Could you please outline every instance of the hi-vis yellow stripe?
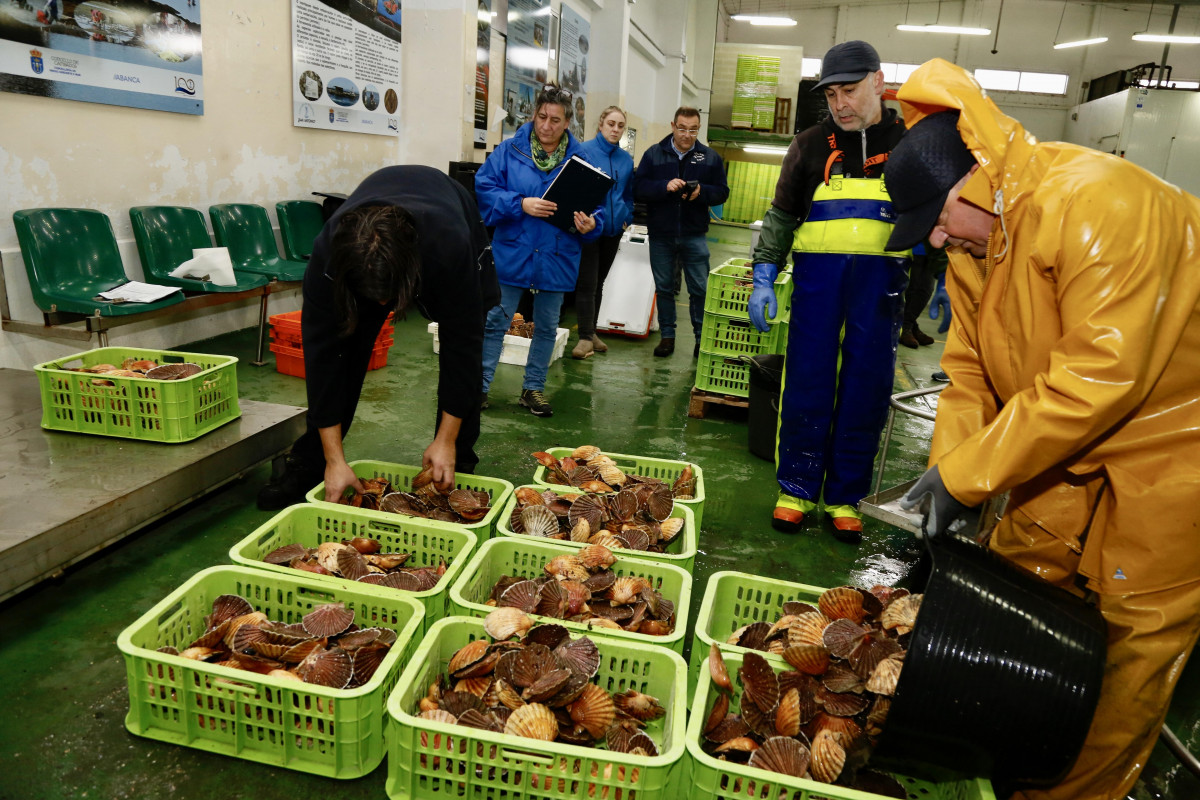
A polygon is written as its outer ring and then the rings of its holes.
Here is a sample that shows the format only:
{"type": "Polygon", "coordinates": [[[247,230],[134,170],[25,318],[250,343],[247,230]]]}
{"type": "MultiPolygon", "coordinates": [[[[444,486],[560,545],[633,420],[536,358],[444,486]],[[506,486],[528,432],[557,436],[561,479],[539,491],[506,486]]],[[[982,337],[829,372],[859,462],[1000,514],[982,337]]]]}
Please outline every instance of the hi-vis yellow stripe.
{"type": "MultiPolygon", "coordinates": [[[[893,256],[902,258],[911,256],[911,251],[886,252],[884,248],[893,228],[894,223],[873,216],[804,221],[796,231],[793,243],[793,251],[821,253],[838,253],[893,256]]],[[[821,203],[844,203],[848,201],[863,201],[863,208],[871,208],[890,200],[883,180],[873,179],[831,177],[829,184],[820,184],[813,197],[814,210],[821,203]]],[[[818,212],[809,217],[820,217],[818,212]]]]}

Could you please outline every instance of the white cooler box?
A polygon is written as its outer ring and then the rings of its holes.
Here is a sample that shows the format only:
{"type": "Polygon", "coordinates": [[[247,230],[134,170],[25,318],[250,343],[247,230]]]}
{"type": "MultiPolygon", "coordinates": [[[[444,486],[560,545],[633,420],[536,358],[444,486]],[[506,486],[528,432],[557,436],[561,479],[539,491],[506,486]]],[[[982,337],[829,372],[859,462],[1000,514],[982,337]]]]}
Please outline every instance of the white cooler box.
{"type": "Polygon", "coordinates": [[[650,264],[648,237],[644,226],[631,226],[624,234],[620,247],[604,284],[603,296],[596,327],[598,332],[615,333],[644,339],[651,331],[658,330],[657,315],[655,305],[655,286],[650,264]]]}
{"type": "MultiPolygon", "coordinates": [[[[517,336],[505,335],[499,363],[513,364],[523,366],[527,363],[531,339],[517,336]]],[[[569,331],[564,328],[557,328],[554,347],[552,351],[551,362],[561,358],[565,350],[569,331]]],[[[433,350],[435,354],[440,353],[440,341],[438,333],[438,323],[429,323],[427,329],[433,336],[433,350]]]]}

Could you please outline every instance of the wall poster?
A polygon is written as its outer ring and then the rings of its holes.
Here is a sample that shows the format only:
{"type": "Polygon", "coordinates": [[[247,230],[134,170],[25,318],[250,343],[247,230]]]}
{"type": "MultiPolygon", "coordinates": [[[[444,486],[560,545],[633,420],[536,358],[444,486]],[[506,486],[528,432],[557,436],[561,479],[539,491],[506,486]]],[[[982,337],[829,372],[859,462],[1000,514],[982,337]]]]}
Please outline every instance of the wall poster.
{"type": "Polygon", "coordinates": [[[587,70],[590,30],[590,24],[565,4],[561,8],[561,17],[558,60],[559,84],[573,93],[574,112],[570,128],[571,133],[581,141],[591,137],[592,129],[587,128],[586,114],[587,70]]]}
{"type": "Polygon", "coordinates": [[[294,126],[328,129],[370,134],[399,136],[399,94],[401,86],[401,0],[292,0],[293,118],[294,126]]]}
{"type": "Polygon", "coordinates": [[[490,71],[491,5],[493,0],[478,0],[475,100],[474,109],[474,149],[485,149],[487,142],[488,95],[490,71]]]}
{"type": "Polygon", "coordinates": [[[551,14],[550,0],[509,0],[508,33],[506,59],[504,107],[507,113],[503,125],[503,138],[510,138],[520,126],[532,119],[535,98],[547,81],[549,58],[549,33],[551,14]]]}
{"type": "Polygon", "coordinates": [[[199,115],[203,113],[200,0],[131,0],[127,2],[59,0],[1,0],[0,5],[0,91],[199,115]]]}

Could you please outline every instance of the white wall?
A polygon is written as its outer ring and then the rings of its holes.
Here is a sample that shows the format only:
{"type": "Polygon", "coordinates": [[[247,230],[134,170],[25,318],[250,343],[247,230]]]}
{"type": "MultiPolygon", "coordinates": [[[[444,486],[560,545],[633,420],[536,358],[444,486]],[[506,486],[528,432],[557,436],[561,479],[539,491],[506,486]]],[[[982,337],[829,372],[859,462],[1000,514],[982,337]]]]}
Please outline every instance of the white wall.
{"type": "MultiPolygon", "coordinates": [[[[15,209],[51,206],[90,207],[108,213],[121,244],[128,275],[142,276],[128,220],[128,207],[144,204],[188,205],[202,209],[219,202],[251,202],[266,205],[273,220],[276,201],[308,197],[312,190],[349,192],[373,170],[395,163],[423,163],[441,168],[471,152],[470,129],[473,121],[474,49],[474,0],[405,0],[401,137],[397,138],[296,128],[291,123],[291,33],[289,0],[205,0],[203,18],[205,115],[193,116],[4,93],[0,97],[0,249],[12,317],[40,323],[40,312],[33,304],[10,216],[15,209]]],[[[165,348],[257,323],[257,303],[243,304],[114,329],[109,343],[165,348]]],[[[85,343],[48,340],[0,331],[0,366],[22,368],[88,347],[85,343]]],[[[272,297],[272,312],[299,307],[293,292],[272,297]]]]}

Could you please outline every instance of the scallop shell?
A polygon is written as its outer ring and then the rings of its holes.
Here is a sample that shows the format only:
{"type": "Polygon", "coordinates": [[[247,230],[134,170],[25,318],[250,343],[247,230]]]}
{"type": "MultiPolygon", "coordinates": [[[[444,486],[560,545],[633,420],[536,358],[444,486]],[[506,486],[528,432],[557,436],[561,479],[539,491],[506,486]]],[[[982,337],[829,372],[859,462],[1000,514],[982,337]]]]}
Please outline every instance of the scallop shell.
{"type": "Polygon", "coordinates": [[[353,661],[349,654],[339,648],[312,654],[299,664],[297,672],[305,682],[333,688],[345,688],[350,682],[353,676],[353,661]]]}
{"type": "Polygon", "coordinates": [[[536,644],[552,650],[569,641],[569,632],[564,626],[553,623],[544,623],[531,628],[524,638],[523,643],[526,647],[536,644]]]}
{"type": "Polygon", "coordinates": [[[812,741],[811,754],[810,773],[813,779],[826,783],[833,783],[840,775],[845,764],[846,754],[838,735],[828,730],[821,730],[812,741]]]}
{"type": "Polygon", "coordinates": [[[561,468],[561,465],[559,461],[555,456],[543,451],[539,451],[529,454],[534,458],[543,466],[549,468],[561,468]]]}
{"type": "Polygon", "coordinates": [[[800,692],[793,687],[783,694],[776,709],[775,718],[775,731],[782,736],[795,737],[800,731],[801,723],[800,710],[800,692]]]}
{"type": "Polygon", "coordinates": [[[229,621],[225,629],[225,634],[222,640],[226,646],[232,649],[235,639],[240,628],[247,625],[254,626],[258,626],[268,621],[267,616],[261,612],[252,612],[240,616],[229,621]]]}
{"type": "Polygon", "coordinates": [[[295,558],[306,558],[308,553],[308,549],[299,543],[292,543],[275,549],[264,556],[262,560],[266,563],[277,565],[286,565],[295,558]]]}
{"type": "Polygon", "coordinates": [[[539,678],[546,673],[559,668],[559,662],[548,647],[538,644],[534,644],[526,647],[518,652],[511,668],[511,681],[515,687],[523,690],[531,685],[539,678]]]}
{"type": "MultiPolygon", "coordinates": [[[[591,571],[610,567],[616,562],[616,557],[609,549],[599,545],[589,545],[579,550],[578,557],[585,568],[591,571]]],[[[583,580],[587,580],[586,576],[583,580]]]]}
{"type": "Polygon", "coordinates": [[[819,612],[810,612],[796,615],[796,620],[789,629],[788,638],[790,646],[806,644],[824,645],[822,634],[831,621],[819,612]]]}
{"type": "Polygon", "coordinates": [[[626,692],[612,696],[614,703],[619,711],[633,718],[643,722],[658,718],[665,715],[666,710],[655,697],[629,688],[626,692]]]}
{"type": "Polygon", "coordinates": [[[745,736],[750,733],[749,727],[744,720],[737,716],[727,716],[714,727],[705,732],[705,738],[709,741],[715,743],[723,743],[732,739],[745,736]]]}
{"type": "Polygon", "coordinates": [[[823,686],[831,692],[840,693],[852,692],[861,693],[864,687],[864,682],[853,670],[840,663],[834,663],[820,679],[823,686]]]}
{"type": "Polygon", "coordinates": [[[859,677],[866,681],[879,663],[890,656],[901,652],[901,645],[894,639],[889,637],[881,631],[876,631],[858,648],[851,655],[850,664],[859,677]]]}
{"type": "Polygon", "coordinates": [[[569,540],[578,543],[585,543],[589,541],[592,533],[591,527],[587,520],[582,518],[573,523],[569,533],[569,540]]]}
{"type": "Polygon", "coordinates": [[[487,710],[481,698],[469,692],[447,691],[441,693],[439,704],[441,708],[458,717],[467,711],[472,709],[482,712],[487,710]]]}
{"type": "Polygon", "coordinates": [[[739,646],[754,650],[765,650],[767,637],[771,626],[762,620],[745,626],[738,631],[738,637],[735,643],[739,646]]]}
{"type": "Polygon", "coordinates": [[[461,514],[479,509],[480,505],[479,499],[473,491],[464,489],[456,489],[447,495],[447,502],[451,510],[456,513],[461,514]]]}
{"type": "Polygon", "coordinates": [[[891,703],[891,698],[886,696],[877,696],[866,718],[866,733],[870,736],[878,736],[882,731],[887,718],[891,703]]]}
{"type": "Polygon", "coordinates": [[[885,630],[893,630],[899,635],[903,635],[911,631],[915,623],[923,596],[922,594],[911,594],[894,600],[883,611],[880,620],[885,630]]]}
{"type": "Polygon", "coordinates": [[[586,605],[591,598],[591,593],[584,584],[576,581],[563,581],[559,583],[566,593],[567,599],[566,617],[571,618],[579,615],[586,611],[586,605]]]}
{"type": "Polygon", "coordinates": [[[409,496],[403,493],[397,492],[391,492],[381,497],[378,502],[378,510],[385,512],[414,516],[423,516],[414,505],[409,496]]]}
{"type": "Polygon", "coordinates": [[[629,522],[633,520],[638,511],[640,503],[635,492],[631,490],[623,490],[606,499],[611,518],[624,522],[629,522]]]}
{"type": "Polygon", "coordinates": [[[743,694],[740,705],[741,717],[749,727],[751,732],[760,738],[764,738],[775,734],[775,707],[763,710],[743,694]]]}
{"type": "Polygon", "coordinates": [[[204,371],[200,365],[188,362],[176,364],[166,364],[149,369],[145,373],[145,377],[158,380],[182,380],[204,371]]]}
{"type": "Polygon", "coordinates": [[[514,607],[526,613],[533,613],[538,606],[540,599],[540,586],[533,580],[523,580],[507,588],[497,600],[498,607],[514,607]]]}
{"type": "Polygon", "coordinates": [[[849,658],[859,647],[863,645],[870,634],[870,629],[856,623],[848,619],[839,619],[832,622],[828,625],[823,634],[823,642],[833,656],[841,658],[849,658]]]}
{"type": "Polygon", "coordinates": [[[479,639],[469,643],[458,650],[450,659],[447,670],[452,675],[467,670],[481,661],[487,654],[489,644],[486,639],[479,639]]]}
{"type": "Polygon", "coordinates": [[[563,580],[585,581],[591,575],[587,567],[579,556],[571,554],[563,554],[553,558],[543,566],[543,571],[548,575],[563,580]]]}
{"type": "Polygon", "coordinates": [[[617,577],[615,573],[610,570],[603,570],[592,575],[583,583],[595,596],[609,589],[615,582],[617,577]]]}
{"type": "Polygon", "coordinates": [[[764,657],[754,652],[745,653],[742,665],[737,672],[744,688],[744,697],[748,698],[763,711],[773,710],[779,698],[779,683],[774,671],[764,657]]]}
{"type": "Polygon", "coordinates": [[[595,534],[588,539],[588,543],[601,545],[610,549],[626,549],[626,541],[606,531],[602,531],[595,534]]]}
{"type": "Polygon", "coordinates": [[[514,710],[505,725],[503,733],[550,742],[557,737],[559,726],[554,714],[549,707],[536,703],[530,703],[514,710]]]}
{"type": "Polygon", "coordinates": [[[339,573],[349,580],[357,581],[371,573],[362,554],[355,548],[348,546],[343,546],[337,551],[336,560],[339,573]]]}
{"type": "Polygon", "coordinates": [[[551,580],[541,585],[538,603],[534,612],[540,615],[561,619],[565,618],[569,599],[567,592],[559,581],[551,580]]]}
{"type": "Polygon", "coordinates": [[[846,586],[828,589],[822,593],[818,601],[818,606],[821,613],[831,620],[844,619],[849,619],[857,623],[862,621],[866,615],[866,611],[863,606],[863,594],[856,589],[846,586]]]}
{"type": "Polygon", "coordinates": [[[644,732],[637,732],[632,735],[627,744],[629,754],[653,757],[659,755],[659,753],[656,743],[644,732]]]}
{"type": "Polygon", "coordinates": [[[714,752],[719,753],[735,752],[748,753],[752,753],[761,746],[754,739],[747,737],[738,737],[729,740],[719,745],[714,752]]]}
{"type": "Polygon", "coordinates": [[[823,687],[817,693],[817,698],[827,714],[839,717],[851,717],[866,709],[869,701],[864,695],[852,693],[840,693],[829,691],[823,687]]]}
{"type": "Polygon", "coordinates": [[[539,505],[544,505],[545,501],[540,491],[531,487],[523,486],[515,489],[514,494],[518,503],[520,506],[539,505]]]}
{"type": "Polygon", "coordinates": [[[588,627],[592,629],[611,630],[621,630],[623,627],[613,620],[601,617],[595,617],[587,621],[588,627]]]}
{"type": "Polygon", "coordinates": [[[521,523],[526,534],[539,537],[549,537],[558,534],[559,530],[558,518],[545,506],[529,506],[521,512],[521,523]]]}
{"type": "Polygon", "coordinates": [[[559,645],[553,652],[563,665],[574,673],[585,676],[589,680],[598,673],[601,660],[600,650],[588,637],[580,637],[559,645]]]}
{"type": "Polygon", "coordinates": [[[567,707],[572,721],[586,729],[593,738],[601,738],[612,724],[615,718],[616,710],[612,696],[598,685],[587,683],[578,698],[567,707]]]}
{"type": "Polygon", "coordinates": [[[413,572],[395,572],[383,576],[378,582],[378,585],[405,591],[417,592],[427,590],[419,575],[413,572]]]}
{"type": "Polygon", "coordinates": [[[574,449],[571,455],[575,459],[586,462],[601,455],[601,449],[594,445],[580,445],[574,449]]]}
{"type": "Polygon", "coordinates": [[[361,685],[369,682],[389,652],[389,646],[376,642],[359,648],[352,653],[353,681],[361,685]]]}
{"type": "Polygon", "coordinates": [[[581,520],[586,520],[591,531],[599,531],[606,515],[604,501],[597,496],[584,494],[578,497],[572,504],[568,514],[568,520],[573,527],[581,520]]]}
{"type": "Polygon", "coordinates": [[[499,702],[512,711],[526,704],[521,697],[520,693],[507,681],[497,678],[495,682],[496,697],[499,702]]]}
{"type": "Polygon", "coordinates": [[[545,703],[556,695],[564,687],[571,676],[571,671],[564,668],[548,670],[542,674],[522,692],[522,698],[529,703],[545,703]]]}
{"type": "Polygon", "coordinates": [[[718,687],[727,691],[732,691],[732,685],[728,671],[720,650],[716,642],[713,642],[710,648],[710,653],[708,659],[709,670],[712,681],[718,687]]]}
{"type": "Polygon", "coordinates": [[[684,526],[685,521],[683,517],[670,517],[661,521],[659,530],[660,534],[660,540],[663,542],[669,542],[675,539],[684,526]]]}
{"type": "Polygon", "coordinates": [[[811,675],[821,675],[828,669],[830,661],[829,652],[823,645],[803,644],[786,648],[782,654],[785,660],[793,667],[801,672],[811,675]]]}
{"type": "Polygon", "coordinates": [[[254,608],[247,600],[238,595],[226,594],[218,596],[214,601],[211,614],[205,619],[206,629],[212,630],[222,623],[252,612],[254,608]]]}
{"type": "Polygon", "coordinates": [[[844,748],[848,747],[862,734],[862,730],[853,718],[836,716],[822,712],[815,716],[808,726],[808,731],[813,739],[822,731],[827,731],[835,735],[844,748]]]}
{"type": "Polygon", "coordinates": [[[363,560],[369,565],[386,570],[390,570],[398,568],[411,559],[411,553],[374,553],[364,555],[363,560]]]}
{"type": "Polygon", "coordinates": [[[453,725],[457,723],[457,719],[453,714],[441,709],[435,709],[431,710],[423,711],[419,715],[421,719],[444,724],[453,725]]]}
{"type": "Polygon", "coordinates": [[[882,695],[889,696],[894,695],[903,663],[901,659],[893,657],[889,657],[878,664],[867,681],[866,690],[882,695]]]}
{"type": "Polygon", "coordinates": [[[377,540],[364,537],[353,537],[352,539],[343,541],[344,544],[354,548],[363,555],[372,555],[380,552],[382,548],[382,543],[377,540]]]}
{"type": "Polygon", "coordinates": [[[598,470],[599,478],[611,486],[618,487],[623,486],[626,481],[626,474],[614,464],[602,464],[598,470]]]}
{"type": "Polygon", "coordinates": [[[644,551],[648,550],[651,542],[650,536],[644,529],[639,526],[626,526],[620,533],[616,535],[617,539],[624,542],[625,549],[640,551],[644,551]]]}
{"type": "Polygon", "coordinates": [[[727,718],[729,709],[729,696],[724,693],[718,693],[717,698],[712,707],[707,718],[702,733],[707,734],[713,730],[727,718]]]}
{"type": "Polygon", "coordinates": [[[799,778],[804,776],[809,767],[810,757],[809,749],[797,740],[783,736],[774,736],[765,740],[762,746],[751,754],[748,765],[754,767],[799,778]]]}
{"type": "Polygon", "coordinates": [[[643,589],[650,587],[649,580],[639,576],[618,577],[608,593],[611,600],[614,604],[628,604],[636,600],[643,589]]]}
{"type": "Polygon", "coordinates": [[[533,625],[533,619],[522,610],[515,607],[500,607],[488,614],[484,621],[484,629],[487,634],[494,639],[500,641],[506,640],[514,636],[524,635],[533,625]]]}
{"type": "Polygon", "coordinates": [[[322,543],[317,547],[316,556],[317,562],[325,569],[332,573],[339,573],[338,560],[338,554],[345,546],[339,543],[330,541],[322,543]]]}
{"type": "Polygon", "coordinates": [[[818,609],[807,603],[796,601],[788,601],[783,604],[782,611],[783,615],[798,616],[805,613],[817,612],[818,609]]]}

